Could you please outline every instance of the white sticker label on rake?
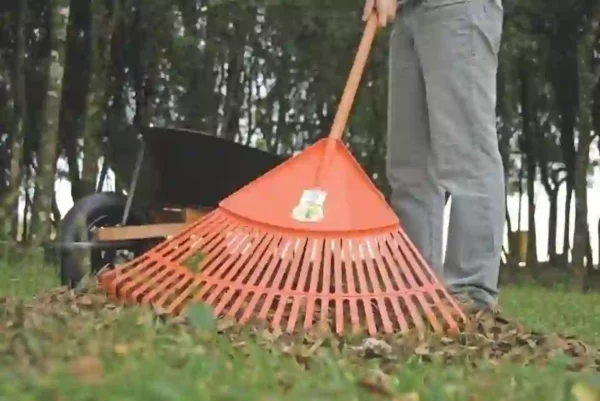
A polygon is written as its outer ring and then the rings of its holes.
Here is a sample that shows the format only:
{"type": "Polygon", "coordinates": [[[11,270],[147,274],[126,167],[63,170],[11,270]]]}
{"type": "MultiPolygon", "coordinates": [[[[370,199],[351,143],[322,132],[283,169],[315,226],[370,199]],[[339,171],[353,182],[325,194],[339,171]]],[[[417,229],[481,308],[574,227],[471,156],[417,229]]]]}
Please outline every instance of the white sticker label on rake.
{"type": "Polygon", "coordinates": [[[304,190],[299,202],[292,212],[292,216],[295,220],[303,222],[316,222],[321,221],[324,217],[324,205],[327,195],[325,191],[312,189],[310,190],[304,190]]]}

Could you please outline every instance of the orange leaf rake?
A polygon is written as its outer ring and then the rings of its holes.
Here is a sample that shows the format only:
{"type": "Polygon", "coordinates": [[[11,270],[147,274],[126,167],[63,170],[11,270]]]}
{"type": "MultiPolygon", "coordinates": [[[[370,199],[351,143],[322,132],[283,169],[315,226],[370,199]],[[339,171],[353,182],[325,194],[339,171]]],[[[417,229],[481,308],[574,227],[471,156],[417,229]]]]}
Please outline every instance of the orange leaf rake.
{"type": "Polygon", "coordinates": [[[341,140],[377,28],[376,18],[372,17],[367,24],[329,135],[221,201],[217,209],[139,257],[100,276],[101,286],[116,298],[135,303],[150,304],[169,313],[178,314],[190,302],[203,302],[214,308],[215,315],[229,315],[242,325],[256,317],[290,332],[322,323],[331,324],[338,334],[350,327],[354,333],[365,328],[369,333],[432,329],[437,332],[456,332],[465,316],[403,230],[396,215],[341,140]]]}

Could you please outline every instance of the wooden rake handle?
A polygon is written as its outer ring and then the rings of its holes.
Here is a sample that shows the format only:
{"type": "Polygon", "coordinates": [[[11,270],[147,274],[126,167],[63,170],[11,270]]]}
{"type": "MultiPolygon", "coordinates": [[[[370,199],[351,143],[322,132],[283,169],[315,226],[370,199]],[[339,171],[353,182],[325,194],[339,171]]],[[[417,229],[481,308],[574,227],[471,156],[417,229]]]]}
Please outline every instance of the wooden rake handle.
{"type": "Polygon", "coordinates": [[[348,120],[349,116],[362,76],[374,39],[378,25],[376,13],[374,11],[368,20],[351,70],[337,111],[335,117],[329,136],[330,139],[341,139],[348,120]]]}
{"type": "Polygon", "coordinates": [[[328,136],[327,145],[316,174],[316,182],[317,186],[321,186],[325,180],[331,159],[334,153],[336,142],[342,138],[353,103],[372,45],[378,25],[376,13],[373,13],[368,20],[352,66],[351,70],[338,107],[331,130],[328,136]]]}

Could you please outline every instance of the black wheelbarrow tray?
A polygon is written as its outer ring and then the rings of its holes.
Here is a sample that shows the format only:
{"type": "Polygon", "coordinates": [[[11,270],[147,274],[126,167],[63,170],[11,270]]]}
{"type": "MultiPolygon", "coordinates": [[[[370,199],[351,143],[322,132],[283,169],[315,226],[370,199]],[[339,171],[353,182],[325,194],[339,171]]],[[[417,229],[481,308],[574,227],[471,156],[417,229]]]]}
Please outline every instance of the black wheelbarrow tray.
{"type": "Polygon", "coordinates": [[[137,135],[136,156],[130,157],[133,168],[126,175],[130,177],[129,187],[126,194],[121,192],[96,192],[78,200],[61,221],[56,240],[47,245],[60,251],[60,277],[63,285],[76,286],[85,275],[83,264],[88,261],[93,274],[114,265],[117,253],[125,251],[131,257],[135,257],[179,231],[216,207],[221,200],[280,164],[287,158],[204,133],[194,131],[168,128],[146,127],[137,135]]]}

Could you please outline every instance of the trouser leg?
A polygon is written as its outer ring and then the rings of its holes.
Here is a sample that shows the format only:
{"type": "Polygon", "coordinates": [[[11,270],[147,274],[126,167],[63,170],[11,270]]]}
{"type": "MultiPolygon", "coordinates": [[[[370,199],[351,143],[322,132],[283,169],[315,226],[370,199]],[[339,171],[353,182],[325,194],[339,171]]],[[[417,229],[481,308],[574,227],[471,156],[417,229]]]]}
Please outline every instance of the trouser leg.
{"type": "Polygon", "coordinates": [[[424,83],[420,63],[415,50],[412,32],[414,21],[414,10],[404,10],[395,22],[390,40],[390,53],[388,102],[387,175],[391,188],[391,203],[400,220],[401,226],[430,265],[440,276],[442,265],[442,237],[444,193],[437,183],[433,169],[424,83]]]}
{"type": "Polygon", "coordinates": [[[500,42],[503,14],[500,0],[426,0],[417,13],[415,38],[424,73],[433,155],[440,184],[451,193],[452,199],[445,261],[443,271],[444,281],[454,293],[466,291],[476,300],[489,304],[496,302],[500,255],[503,235],[505,203],[503,169],[497,142],[495,109],[496,95],[497,54],[500,42]]]}

